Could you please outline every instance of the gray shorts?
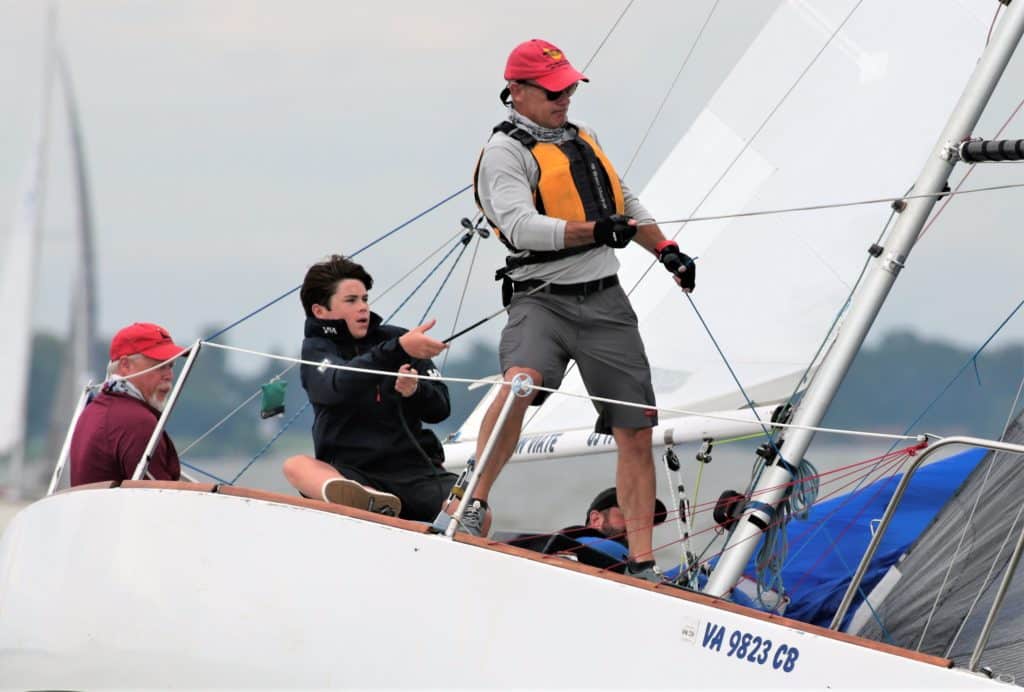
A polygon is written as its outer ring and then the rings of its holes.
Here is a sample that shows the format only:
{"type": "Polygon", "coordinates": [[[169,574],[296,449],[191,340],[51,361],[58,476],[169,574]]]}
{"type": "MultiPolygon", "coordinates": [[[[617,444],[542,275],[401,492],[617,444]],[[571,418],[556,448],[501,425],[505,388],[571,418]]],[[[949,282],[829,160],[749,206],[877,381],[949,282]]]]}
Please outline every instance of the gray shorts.
{"type": "MultiPolygon", "coordinates": [[[[503,373],[513,367],[530,367],[543,375],[543,386],[557,388],[561,383],[570,358],[576,361],[589,395],[645,404],[652,407],[655,403],[649,364],[638,329],[636,316],[623,289],[619,285],[585,296],[538,293],[529,296],[521,293],[512,296],[507,324],[502,333],[499,351],[500,362],[503,373]]],[[[612,428],[640,429],[656,426],[658,421],[656,410],[593,402],[599,415],[594,431],[609,434],[612,428]]],[[[532,403],[541,404],[547,393],[541,391],[532,403]]]]}

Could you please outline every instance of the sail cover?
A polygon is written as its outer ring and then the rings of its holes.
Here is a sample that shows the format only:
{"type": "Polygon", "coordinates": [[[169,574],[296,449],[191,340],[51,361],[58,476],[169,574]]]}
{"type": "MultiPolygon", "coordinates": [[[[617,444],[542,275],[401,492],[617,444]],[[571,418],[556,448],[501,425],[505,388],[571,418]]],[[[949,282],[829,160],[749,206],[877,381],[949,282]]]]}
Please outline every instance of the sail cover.
{"type": "MultiPolygon", "coordinates": [[[[850,493],[815,504],[805,519],[794,519],[786,527],[788,554],[781,571],[782,582],[791,601],[784,614],[788,617],[822,626],[829,626],[874,531],[903,475],[899,473],[878,480],[850,493]]],[[[869,591],[922,533],[984,455],[984,450],[972,449],[924,466],[915,473],[881,543],[862,581],[862,591],[869,591]]],[[[756,553],[743,573],[752,580],[756,579],[756,553]]],[[[861,600],[859,595],[854,601],[854,609],[861,600]]]]}
{"type": "MultiPolygon", "coordinates": [[[[991,10],[956,1],[793,0],[783,2],[687,131],[666,157],[639,197],[659,221],[900,195],[909,188],[983,47],[991,10]]],[[[789,397],[842,306],[891,210],[885,204],[682,224],[661,223],[663,231],[698,261],[698,288],[692,297],[749,395],[760,404],[789,397]]],[[[692,307],[660,266],[651,267],[651,255],[635,245],[619,253],[623,286],[630,291],[649,356],[658,406],[703,411],[739,408],[746,403],[692,307]]],[[[527,422],[525,433],[592,427],[596,414],[587,400],[554,396],[527,422]]],[[[566,377],[562,390],[582,394],[584,388],[575,370],[566,377]]],[[[591,120],[606,141],[630,134],[602,132],[598,116],[591,120]]],[[[476,427],[467,423],[458,439],[474,439],[476,427]]]]}
{"type": "MultiPolygon", "coordinates": [[[[1018,455],[1000,452],[987,454],[894,570],[899,580],[885,598],[868,597],[875,605],[875,614],[858,634],[932,654],[947,656],[962,665],[968,662],[1024,522],[1024,464],[1018,455]]],[[[1024,683],[1024,579],[1017,570],[980,663],[1001,675],[1008,675],[1024,683]]],[[[1003,438],[1010,443],[1024,444],[1024,414],[1016,419],[1003,438]]]]}

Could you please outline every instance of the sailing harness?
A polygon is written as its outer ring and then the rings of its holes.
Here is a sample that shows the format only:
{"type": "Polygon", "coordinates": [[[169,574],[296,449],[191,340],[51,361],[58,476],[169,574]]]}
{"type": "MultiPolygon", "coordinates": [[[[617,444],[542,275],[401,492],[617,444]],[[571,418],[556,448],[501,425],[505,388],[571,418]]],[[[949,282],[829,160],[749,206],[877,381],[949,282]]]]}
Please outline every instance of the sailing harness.
{"type": "MultiPolygon", "coordinates": [[[[609,160],[593,138],[571,123],[565,124],[573,136],[562,142],[541,142],[524,129],[506,119],[492,129],[492,135],[501,132],[517,141],[531,153],[539,168],[538,184],[533,193],[534,204],[539,213],[568,221],[595,221],[624,212],[624,197],[617,173],[609,160]]],[[[493,219],[488,218],[480,201],[478,185],[480,166],[483,154],[482,150],[474,171],[474,200],[498,237],[511,254],[506,257],[505,265],[496,271],[495,280],[502,280],[503,304],[508,306],[514,285],[507,273],[519,267],[559,260],[586,252],[601,246],[595,243],[549,251],[522,250],[516,247],[493,219]]]]}

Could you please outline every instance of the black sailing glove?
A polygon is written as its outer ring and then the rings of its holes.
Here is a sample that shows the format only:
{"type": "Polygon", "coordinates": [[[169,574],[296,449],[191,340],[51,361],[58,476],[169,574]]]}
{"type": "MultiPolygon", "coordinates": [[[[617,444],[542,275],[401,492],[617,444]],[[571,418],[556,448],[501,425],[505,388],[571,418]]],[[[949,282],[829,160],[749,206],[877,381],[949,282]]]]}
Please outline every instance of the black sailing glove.
{"type": "Polygon", "coordinates": [[[626,216],[617,214],[599,220],[595,222],[593,234],[595,242],[614,248],[625,248],[637,233],[637,226],[629,223],[631,219],[626,216]]]}
{"type": "Polygon", "coordinates": [[[679,277],[682,289],[695,289],[695,277],[696,265],[690,257],[680,251],[678,245],[673,240],[664,240],[655,247],[659,260],[671,274],[679,277]]]}

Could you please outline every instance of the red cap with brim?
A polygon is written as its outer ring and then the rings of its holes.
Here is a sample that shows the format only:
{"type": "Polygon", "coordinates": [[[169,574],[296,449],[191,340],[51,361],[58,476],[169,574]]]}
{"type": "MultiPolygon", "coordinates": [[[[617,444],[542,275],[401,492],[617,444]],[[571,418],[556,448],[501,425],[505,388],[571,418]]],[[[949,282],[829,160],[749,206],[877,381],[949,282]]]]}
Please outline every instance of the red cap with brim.
{"type": "Polygon", "coordinates": [[[550,91],[560,91],[579,81],[589,81],[587,77],[573,67],[559,48],[548,42],[540,39],[533,39],[518,45],[510,54],[507,61],[504,76],[505,80],[529,80],[550,91]]]}
{"type": "Polygon", "coordinates": [[[179,355],[186,350],[174,343],[168,331],[159,325],[148,323],[135,323],[122,329],[113,337],[110,347],[110,360],[114,361],[128,355],[141,354],[158,361],[167,361],[179,355]]]}

